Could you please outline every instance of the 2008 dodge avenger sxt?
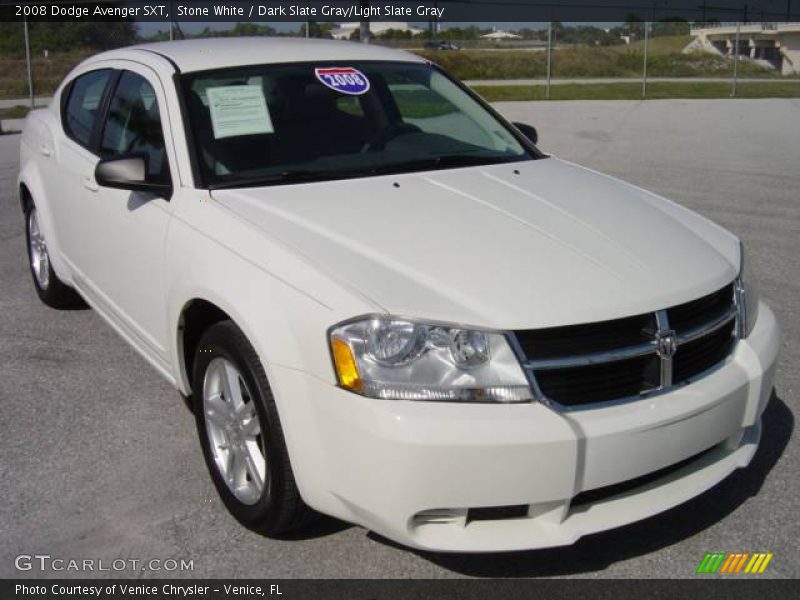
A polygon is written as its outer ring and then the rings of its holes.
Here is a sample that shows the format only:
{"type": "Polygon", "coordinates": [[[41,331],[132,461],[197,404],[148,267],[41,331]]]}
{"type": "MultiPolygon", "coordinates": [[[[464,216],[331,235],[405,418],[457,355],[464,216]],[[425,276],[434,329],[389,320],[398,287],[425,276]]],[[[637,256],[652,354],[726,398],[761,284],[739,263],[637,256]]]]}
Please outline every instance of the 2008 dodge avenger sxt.
{"type": "Polygon", "coordinates": [[[647,191],[539,152],[533,127],[511,124],[436,66],[412,54],[361,44],[243,38],[146,44],[100,54],[80,64],[60,86],[50,107],[30,113],[22,139],[19,183],[33,281],[40,298],[53,308],[86,301],[192,403],[203,453],[220,498],[240,522],[274,535],[309,522],[318,512],[355,522],[411,547],[452,551],[498,551],[570,544],[581,536],[645,518],[700,494],[750,461],[759,443],[761,415],[771,394],[780,336],[773,312],[760,300],[739,239],[704,218],[647,191]]]}

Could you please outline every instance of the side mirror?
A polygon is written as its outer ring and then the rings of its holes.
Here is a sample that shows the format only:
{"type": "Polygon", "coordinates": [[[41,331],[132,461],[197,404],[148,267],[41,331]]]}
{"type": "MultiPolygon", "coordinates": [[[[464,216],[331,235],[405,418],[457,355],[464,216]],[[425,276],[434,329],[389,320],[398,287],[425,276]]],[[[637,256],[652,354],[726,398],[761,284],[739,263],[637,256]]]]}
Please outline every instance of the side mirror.
{"type": "Polygon", "coordinates": [[[172,189],[170,184],[159,181],[155,181],[152,177],[147,175],[147,166],[146,157],[142,155],[131,155],[100,160],[95,170],[95,181],[101,186],[133,191],[149,192],[161,196],[170,196],[172,189]]]}
{"type": "Polygon", "coordinates": [[[538,134],[537,130],[533,126],[523,123],[518,122],[514,122],[513,125],[527,138],[535,145],[538,141],[538,134]]]}

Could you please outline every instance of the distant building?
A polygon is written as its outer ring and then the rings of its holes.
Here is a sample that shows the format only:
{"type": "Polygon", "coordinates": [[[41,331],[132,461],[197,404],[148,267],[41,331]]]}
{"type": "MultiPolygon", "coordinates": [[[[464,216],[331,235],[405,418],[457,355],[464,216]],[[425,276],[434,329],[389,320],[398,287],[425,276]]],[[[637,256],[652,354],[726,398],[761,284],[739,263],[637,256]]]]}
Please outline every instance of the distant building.
{"type": "Polygon", "coordinates": [[[739,25],[739,43],[737,48],[736,39],[737,24],[733,23],[692,25],[691,32],[695,39],[685,48],[683,52],[700,51],[711,52],[726,56],[736,55],[771,65],[783,74],[793,74],[800,73],[800,23],[743,23],[739,25]]]}
{"type": "Polygon", "coordinates": [[[501,30],[496,30],[488,34],[485,34],[480,36],[481,39],[494,40],[503,40],[518,39],[522,39],[522,36],[501,30]]]}
{"type": "MultiPolygon", "coordinates": [[[[370,21],[369,26],[371,35],[378,36],[389,30],[396,30],[405,32],[409,32],[413,36],[423,32],[423,30],[411,26],[407,23],[401,22],[394,22],[370,21]]],[[[354,31],[359,31],[360,23],[345,23],[330,32],[331,36],[335,39],[349,39],[354,31]]]]}

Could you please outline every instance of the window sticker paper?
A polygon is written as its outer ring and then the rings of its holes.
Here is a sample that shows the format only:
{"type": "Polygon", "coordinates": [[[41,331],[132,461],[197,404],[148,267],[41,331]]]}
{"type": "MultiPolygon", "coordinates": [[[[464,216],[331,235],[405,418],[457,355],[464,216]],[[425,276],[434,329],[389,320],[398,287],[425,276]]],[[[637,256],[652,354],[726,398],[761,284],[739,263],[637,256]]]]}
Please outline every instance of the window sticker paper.
{"type": "Polygon", "coordinates": [[[211,87],[206,90],[214,137],[218,139],[245,135],[273,133],[274,129],[261,86],[253,85],[236,85],[232,86],[211,87]]]}

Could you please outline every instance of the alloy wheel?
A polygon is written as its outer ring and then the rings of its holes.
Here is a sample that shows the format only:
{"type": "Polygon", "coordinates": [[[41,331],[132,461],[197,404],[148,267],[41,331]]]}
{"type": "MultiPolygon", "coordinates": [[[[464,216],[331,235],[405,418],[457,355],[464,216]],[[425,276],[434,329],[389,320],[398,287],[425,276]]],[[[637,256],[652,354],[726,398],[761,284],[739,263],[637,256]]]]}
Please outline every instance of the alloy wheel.
{"type": "Polygon", "coordinates": [[[30,261],[31,266],[38,285],[43,290],[47,290],[49,284],[50,262],[45,240],[39,225],[36,208],[32,208],[28,218],[30,261]]]}
{"type": "Polygon", "coordinates": [[[254,399],[238,369],[227,359],[218,356],[210,362],[206,370],[203,387],[203,411],[210,450],[219,473],[234,496],[243,504],[254,505],[260,500],[265,486],[269,485],[264,438],[254,399]]]}

